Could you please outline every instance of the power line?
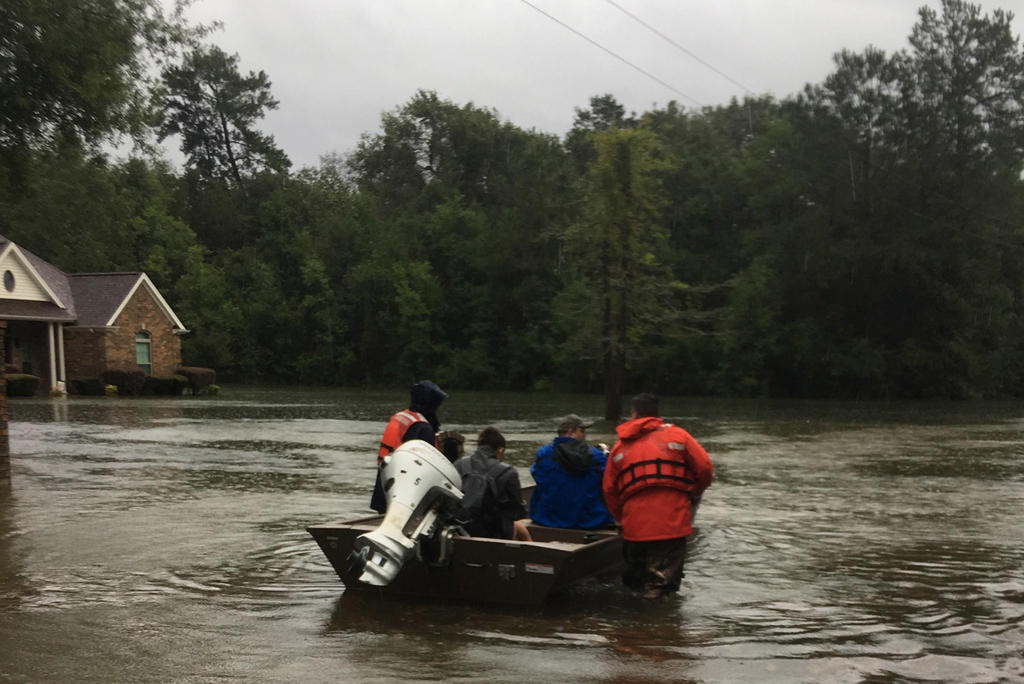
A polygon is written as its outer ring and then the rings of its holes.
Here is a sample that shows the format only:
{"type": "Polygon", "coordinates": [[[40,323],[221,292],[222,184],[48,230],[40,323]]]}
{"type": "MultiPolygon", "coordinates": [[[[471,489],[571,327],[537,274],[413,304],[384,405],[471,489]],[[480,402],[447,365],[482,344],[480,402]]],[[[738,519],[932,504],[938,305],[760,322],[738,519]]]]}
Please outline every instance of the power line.
{"type": "Polygon", "coordinates": [[[536,11],[587,41],[593,45],[637,71],[672,91],[696,104],[699,107],[703,107],[702,103],[668,83],[633,63],[609,49],[562,21],[541,9],[527,0],[519,0],[524,4],[530,7],[536,11]]]}
{"type": "Polygon", "coordinates": [[[606,0],[606,2],[631,18],[685,54],[727,80],[743,89],[746,93],[754,94],[753,90],[712,65],[678,43],[621,6],[612,0],[606,0]]]}

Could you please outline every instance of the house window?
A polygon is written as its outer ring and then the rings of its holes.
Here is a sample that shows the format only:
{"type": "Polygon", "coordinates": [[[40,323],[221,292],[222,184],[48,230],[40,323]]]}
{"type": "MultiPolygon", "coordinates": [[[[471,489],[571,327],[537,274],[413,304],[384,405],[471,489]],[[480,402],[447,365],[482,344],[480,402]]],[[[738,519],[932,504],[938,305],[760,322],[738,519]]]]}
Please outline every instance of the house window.
{"type": "Polygon", "coordinates": [[[13,292],[16,284],[14,275],[11,270],[6,270],[3,277],[4,285],[5,289],[9,292],[13,292]]]}
{"type": "Polygon", "coordinates": [[[152,374],[151,353],[151,344],[150,333],[143,331],[138,331],[135,336],[135,341],[136,357],[138,366],[148,375],[152,374]]]}

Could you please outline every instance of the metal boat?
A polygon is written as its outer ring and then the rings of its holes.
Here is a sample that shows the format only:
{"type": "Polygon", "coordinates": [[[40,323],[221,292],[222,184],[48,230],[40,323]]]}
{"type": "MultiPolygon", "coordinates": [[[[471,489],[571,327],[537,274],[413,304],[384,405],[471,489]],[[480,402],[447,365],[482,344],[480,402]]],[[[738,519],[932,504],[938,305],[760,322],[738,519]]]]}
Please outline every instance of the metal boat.
{"type": "Polygon", "coordinates": [[[383,460],[381,475],[388,502],[386,514],[354,520],[324,523],[307,528],[349,591],[377,591],[385,594],[432,597],[449,600],[534,606],[541,605],[553,594],[586,577],[615,569],[622,564],[620,535],[612,529],[590,531],[547,527],[525,521],[533,540],[528,542],[468,536],[453,520],[463,497],[460,474],[442,454],[426,442],[413,440],[400,446],[383,460]]]}
{"type": "Polygon", "coordinates": [[[622,562],[620,535],[614,530],[575,530],[545,527],[525,521],[534,541],[526,542],[475,537],[453,537],[449,559],[436,565],[418,558],[409,560],[389,585],[378,586],[359,581],[360,571],[351,567],[349,557],[355,548],[357,538],[378,528],[384,516],[375,516],[353,521],[326,523],[307,528],[328,559],[348,591],[375,591],[390,595],[430,597],[444,600],[529,606],[541,606],[554,594],[587,577],[618,569],[622,562]]]}

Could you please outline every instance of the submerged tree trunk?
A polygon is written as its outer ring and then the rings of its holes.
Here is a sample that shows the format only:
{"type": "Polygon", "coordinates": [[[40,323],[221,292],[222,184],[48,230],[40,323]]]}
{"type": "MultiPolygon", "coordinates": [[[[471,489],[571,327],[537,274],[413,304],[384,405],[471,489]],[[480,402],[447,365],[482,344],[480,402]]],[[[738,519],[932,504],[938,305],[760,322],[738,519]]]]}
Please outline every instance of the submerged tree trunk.
{"type": "Polygon", "coordinates": [[[623,366],[621,355],[610,349],[605,358],[604,370],[605,384],[605,411],[604,418],[609,421],[617,422],[622,414],[622,407],[621,403],[623,366]]]}

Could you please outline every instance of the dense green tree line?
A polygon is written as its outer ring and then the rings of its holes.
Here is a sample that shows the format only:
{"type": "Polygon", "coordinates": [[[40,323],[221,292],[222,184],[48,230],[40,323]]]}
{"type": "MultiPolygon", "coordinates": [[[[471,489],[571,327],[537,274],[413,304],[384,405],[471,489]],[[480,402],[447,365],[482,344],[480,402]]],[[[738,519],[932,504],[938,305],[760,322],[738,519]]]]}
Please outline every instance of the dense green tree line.
{"type": "Polygon", "coordinates": [[[258,123],[276,103],[266,73],[240,74],[236,58],[204,42],[204,32],[142,0],[79,0],[73,12],[47,12],[61,3],[19,0],[0,12],[2,35],[48,36],[38,28],[59,18],[62,37],[93,29],[96,15],[113,17],[94,40],[122,45],[123,31],[137,31],[127,49],[94,52],[78,73],[53,62],[80,59],[75,43],[0,48],[0,103],[17,102],[0,129],[0,232],[69,272],[144,268],[192,331],[184,342],[187,363],[215,367],[226,380],[401,385],[427,375],[450,387],[606,391],[609,416],[618,413],[618,396],[643,387],[666,393],[836,397],[959,397],[1024,395],[1024,236],[1022,164],[1024,153],[1024,55],[1006,13],[946,0],[938,12],[922,7],[906,52],[841,51],[828,78],[783,101],[767,95],[697,111],[675,105],[630,115],[610,96],[594,97],[562,138],[517,127],[491,110],[421,92],[382,118],[380,130],[365,134],[354,153],[297,171],[258,123]],[[105,141],[139,133],[143,124],[154,138],[180,141],[187,165],[176,171],[151,153],[113,162],[101,150],[105,141]],[[146,82],[140,64],[160,64],[163,78],[146,82]],[[76,77],[96,88],[75,88],[76,77]]]}

